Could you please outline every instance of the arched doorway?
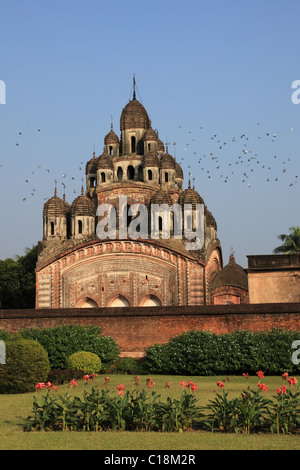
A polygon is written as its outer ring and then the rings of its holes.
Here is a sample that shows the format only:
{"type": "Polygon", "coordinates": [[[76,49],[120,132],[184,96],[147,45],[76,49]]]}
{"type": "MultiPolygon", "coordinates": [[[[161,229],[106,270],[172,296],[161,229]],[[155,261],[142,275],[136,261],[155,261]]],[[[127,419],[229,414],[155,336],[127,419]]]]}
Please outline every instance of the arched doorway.
{"type": "Polygon", "coordinates": [[[162,304],[159,298],[154,295],[149,295],[147,298],[142,301],[141,306],[146,307],[158,306],[162,306],[162,304]]]}
{"type": "Polygon", "coordinates": [[[126,298],[122,296],[117,296],[109,305],[109,307],[130,307],[130,303],[129,302],[126,298]]]}
{"type": "Polygon", "coordinates": [[[87,298],[85,299],[84,299],[80,306],[80,308],[98,308],[98,305],[93,299],[87,298]]]}

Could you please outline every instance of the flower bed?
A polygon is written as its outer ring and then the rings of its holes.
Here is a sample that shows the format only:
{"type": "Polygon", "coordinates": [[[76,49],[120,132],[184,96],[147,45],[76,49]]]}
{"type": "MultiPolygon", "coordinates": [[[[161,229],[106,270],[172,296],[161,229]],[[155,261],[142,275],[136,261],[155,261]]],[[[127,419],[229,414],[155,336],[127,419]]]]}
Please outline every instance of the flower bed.
{"type": "MultiPolygon", "coordinates": [[[[289,377],[287,373],[282,374],[282,385],[275,390],[271,400],[264,395],[268,388],[262,381],[265,374],[261,371],[257,371],[258,382],[256,391],[247,386],[237,398],[229,399],[227,389],[228,377],[217,382],[218,390],[216,397],[205,406],[199,406],[194,392],[200,388],[192,381],[181,380],[179,384],[182,389],[181,396],[177,399],[168,396],[166,400],[161,401],[161,395],[157,393],[153,379],[149,378],[142,384],[139,376],[135,376],[133,390],[127,390],[123,383],[117,385],[115,391],[109,388],[110,378],[105,376],[103,384],[96,386],[94,382],[96,374],[86,375],[82,378],[85,384],[82,398],[72,393],[79,383],[74,379],[70,381],[63,394],[59,394],[59,387],[49,382],[37,384],[32,413],[27,419],[23,430],[33,430],[56,431],[64,430],[81,431],[103,431],[112,430],[145,431],[180,432],[195,429],[241,433],[266,432],[285,434],[298,432],[300,421],[300,395],[295,377],[289,377]]],[[[172,383],[166,382],[165,389],[169,390],[172,383]]],[[[243,374],[247,383],[249,374],[243,374]]]]}

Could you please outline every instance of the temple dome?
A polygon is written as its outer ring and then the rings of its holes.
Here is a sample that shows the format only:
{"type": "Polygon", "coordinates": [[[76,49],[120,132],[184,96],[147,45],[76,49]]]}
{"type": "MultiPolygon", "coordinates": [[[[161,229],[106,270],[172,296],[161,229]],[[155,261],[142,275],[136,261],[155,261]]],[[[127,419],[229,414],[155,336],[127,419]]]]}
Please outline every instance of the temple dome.
{"type": "Polygon", "coordinates": [[[146,110],[142,104],[134,98],[123,108],[120,119],[120,127],[121,131],[129,129],[140,128],[145,129],[149,129],[150,123],[149,117],[146,110]]]}
{"type": "Polygon", "coordinates": [[[165,169],[175,169],[176,163],[174,157],[168,153],[168,147],[166,150],[166,153],[161,156],[160,161],[160,168],[165,169]]]}
{"type": "Polygon", "coordinates": [[[142,163],[143,167],[158,167],[159,165],[159,160],[156,152],[152,151],[149,151],[143,155],[142,163]]]}
{"type": "Polygon", "coordinates": [[[229,262],[224,268],[220,270],[214,278],[211,283],[211,290],[220,287],[226,286],[237,287],[242,289],[248,292],[248,280],[247,273],[244,268],[236,263],[234,256],[231,255],[229,262]]]}
{"type": "Polygon", "coordinates": [[[119,144],[119,139],[117,135],[114,131],[112,127],[110,131],[107,135],[106,134],[104,141],[105,145],[114,144],[119,144]]]}
{"type": "Polygon", "coordinates": [[[85,175],[90,174],[96,174],[97,172],[97,158],[95,157],[95,153],[94,151],[93,158],[89,160],[86,164],[85,172],[87,174],[85,175]]]}
{"type": "Polygon", "coordinates": [[[55,188],[55,193],[53,197],[51,198],[44,204],[43,213],[44,216],[50,216],[54,217],[61,216],[66,216],[68,212],[68,206],[66,202],[57,196],[57,191],[55,188]]]}
{"type": "Polygon", "coordinates": [[[91,199],[87,196],[83,194],[82,194],[76,198],[73,202],[71,208],[71,212],[73,216],[95,216],[95,208],[94,204],[91,199]]]}
{"type": "Polygon", "coordinates": [[[189,183],[189,187],[182,192],[179,198],[179,203],[182,207],[185,204],[192,204],[195,208],[195,204],[204,204],[203,200],[199,194],[195,189],[190,187],[189,183]]]}
{"type": "Polygon", "coordinates": [[[103,154],[98,157],[97,162],[97,169],[101,170],[103,169],[107,169],[114,170],[112,158],[104,152],[103,154]]]}
{"type": "Polygon", "coordinates": [[[152,197],[150,203],[153,204],[160,204],[158,205],[164,204],[168,204],[170,207],[172,204],[172,200],[170,195],[168,192],[161,189],[159,189],[152,197]]]}

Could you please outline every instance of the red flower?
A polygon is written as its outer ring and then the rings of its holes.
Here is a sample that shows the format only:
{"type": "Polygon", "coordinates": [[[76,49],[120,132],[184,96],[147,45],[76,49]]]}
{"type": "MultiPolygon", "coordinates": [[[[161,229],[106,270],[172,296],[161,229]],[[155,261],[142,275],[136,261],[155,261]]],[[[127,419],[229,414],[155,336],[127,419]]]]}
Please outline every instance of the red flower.
{"type": "Polygon", "coordinates": [[[106,377],[105,377],[104,381],[106,382],[104,383],[109,383],[110,380],[108,376],[106,377]]]}
{"type": "Polygon", "coordinates": [[[282,379],[285,380],[286,380],[289,374],[286,372],[282,374],[282,379]]]}
{"type": "Polygon", "coordinates": [[[263,371],[259,371],[255,373],[257,374],[257,375],[260,379],[264,378],[264,375],[263,371]]]}
{"type": "Polygon", "coordinates": [[[282,395],[286,393],[287,389],[287,388],[286,386],[282,386],[275,391],[280,395],[282,395]]]}
{"type": "Polygon", "coordinates": [[[296,378],[294,377],[290,377],[290,379],[288,379],[288,381],[291,386],[296,384],[297,382],[296,378]]]}
{"type": "Polygon", "coordinates": [[[268,391],[268,387],[264,384],[262,383],[258,383],[258,386],[260,390],[264,390],[266,392],[268,391]]]}
{"type": "Polygon", "coordinates": [[[152,379],[150,378],[149,377],[146,381],[149,388],[150,386],[150,388],[154,386],[154,383],[152,379]]]}
{"type": "Polygon", "coordinates": [[[186,386],[186,381],[182,380],[180,383],[180,385],[181,387],[186,386]]]}
{"type": "Polygon", "coordinates": [[[249,379],[249,375],[250,374],[246,373],[241,374],[247,379],[249,379]]]}
{"type": "Polygon", "coordinates": [[[83,376],[83,381],[87,382],[91,379],[90,378],[88,374],[87,374],[83,376]]]}
{"type": "Polygon", "coordinates": [[[222,382],[220,380],[218,383],[217,381],[217,386],[220,388],[222,388],[226,385],[222,382]]]}
{"type": "Polygon", "coordinates": [[[35,388],[38,390],[40,390],[44,388],[45,387],[45,383],[44,382],[40,382],[36,384],[35,388]]]}
{"type": "Polygon", "coordinates": [[[74,387],[78,386],[78,382],[74,379],[73,379],[69,382],[69,386],[70,385],[74,387]]]}

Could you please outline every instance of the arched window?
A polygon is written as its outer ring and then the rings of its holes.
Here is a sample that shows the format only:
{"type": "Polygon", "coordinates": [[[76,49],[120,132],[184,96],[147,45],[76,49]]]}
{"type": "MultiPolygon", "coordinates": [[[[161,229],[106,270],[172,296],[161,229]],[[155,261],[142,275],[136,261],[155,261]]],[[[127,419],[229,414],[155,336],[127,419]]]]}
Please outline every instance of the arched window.
{"type": "Polygon", "coordinates": [[[134,179],[134,175],[135,171],[133,166],[131,165],[129,165],[127,169],[127,178],[128,180],[132,180],[134,179]]]}
{"type": "Polygon", "coordinates": [[[113,147],[111,146],[109,146],[109,155],[112,156],[113,154],[113,147]]]}
{"type": "Polygon", "coordinates": [[[169,176],[167,171],[166,173],[165,171],[165,182],[168,182],[169,178],[167,177],[169,176]]]}
{"type": "Polygon", "coordinates": [[[148,180],[151,181],[152,179],[152,170],[148,170],[148,180]]]}
{"type": "Polygon", "coordinates": [[[50,226],[51,235],[54,235],[54,222],[52,222],[51,221],[50,226]]]}
{"type": "Polygon", "coordinates": [[[123,177],[123,169],[120,167],[118,167],[117,174],[117,179],[120,181],[122,181],[123,177]]]}
{"type": "Polygon", "coordinates": [[[135,136],[132,136],[131,139],[131,153],[135,153],[136,151],[136,140],[135,136]]]}
{"type": "Polygon", "coordinates": [[[139,181],[143,181],[143,168],[141,164],[138,168],[138,179],[139,181]]]}
{"type": "Polygon", "coordinates": [[[106,180],[106,176],[104,172],[102,172],[101,175],[101,182],[104,183],[105,183],[106,180]]]}
{"type": "Polygon", "coordinates": [[[130,225],[132,218],[131,214],[130,216],[129,214],[129,210],[130,206],[127,204],[126,204],[123,210],[124,210],[123,215],[124,216],[123,219],[125,221],[126,225],[127,228],[130,225]]]}
{"type": "Polygon", "coordinates": [[[82,234],[82,221],[80,220],[78,220],[78,233],[81,234],[82,234]]]}
{"type": "Polygon", "coordinates": [[[191,215],[188,215],[186,221],[187,225],[186,229],[187,227],[187,230],[192,230],[192,219],[191,215]]]}
{"type": "Polygon", "coordinates": [[[163,227],[162,221],[162,217],[160,215],[158,219],[159,225],[159,231],[162,231],[163,227]]]}
{"type": "Polygon", "coordinates": [[[152,144],[148,143],[148,151],[152,150],[151,149],[151,145],[152,144]]]}
{"type": "Polygon", "coordinates": [[[94,188],[96,184],[96,180],[95,177],[91,177],[90,180],[90,188],[94,188]]]}

